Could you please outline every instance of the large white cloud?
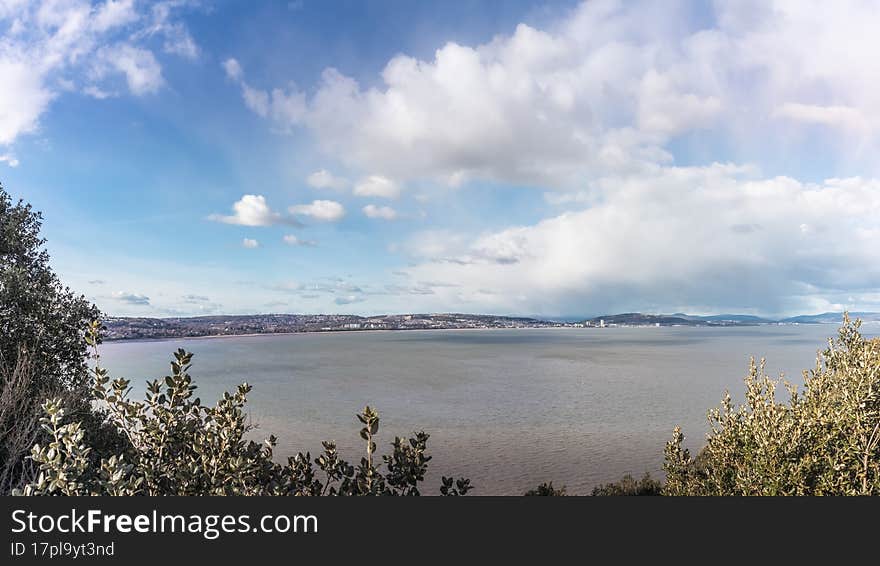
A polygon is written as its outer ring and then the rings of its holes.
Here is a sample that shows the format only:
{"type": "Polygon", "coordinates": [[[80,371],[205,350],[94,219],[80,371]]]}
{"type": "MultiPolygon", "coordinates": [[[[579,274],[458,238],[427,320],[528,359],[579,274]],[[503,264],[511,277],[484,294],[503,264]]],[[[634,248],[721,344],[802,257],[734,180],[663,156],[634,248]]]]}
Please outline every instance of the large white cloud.
{"type": "Polygon", "coordinates": [[[476,310],[554,314],[612,312],[623,309],[713,311],[725,310],[773,313],[837,309],[862,305],[880,307],[876,291],[880,286],[880,181],[857,178],[830,179],[820,184],[806,184],[787,177],[761,178],[746,168],[716,164],[707,167],[657,168],[652,175],[641,174],[605,179],[599,183],[600,202],[583,210],[568,212],[531,226],[514,227],[476,237],[468,241],[428,238],[429,245],[411,248],[418,265],[407,270],[410,278],[447,285],[436,289],[436,303],[466,305],[476,310]]]}
{"type": "Polygon", "coordinates": [[[595,176],[635,172],[672,159],[667,143],[677,136],[701,129],[711,130],[732,143],[748,143],[784,129],[819,125],[859,139],[848,139],[844,151],[868,157],[880,131],[880,68],[873,59],[880,48],[880,10],[870,3],[853,0],[838,2],[719,2],[699,19],[691,2],[593,0],[582,4],[565,18],[543,30],[520,24],[513,32],[476,47],[447,42],[427,61],[401,54],[391,59],[383,69],[379,86],[366,88],[333,68],[325,71],[316,92],[308,98],[294,87],[261,90],[242,81],[248,104],[256,113],[279,120],[284,127],[303,126],[311,130],[324,150],[360,172],[396,180],[431,179],[459,185],[471,178],[484,178],[522,185],[578,189],[595,176]],[[280,112],[274,108],[293,99],[294,112],[280,112]]]}
{"type": "Polygon", "coordinates": [[[165,51],[190,56],[197,52],[197,47],[176,14],[187,2],[178,0],[145,6],[129,0],[107,0],[100,2],[85,0],[37,0],[4,2],[0,8],[0,25],[4,30],[0,45],[0,145],[11,145],[20,135],[34,132],[53,99],[66,91],[77,90],[97,98],[105,98],[110,89],[101,86],[121,76],[131,94],[142,95],[156,92],[163,84],[161,65],[146,44],[150,37],[160,33],[165,39],[165,51]]]}

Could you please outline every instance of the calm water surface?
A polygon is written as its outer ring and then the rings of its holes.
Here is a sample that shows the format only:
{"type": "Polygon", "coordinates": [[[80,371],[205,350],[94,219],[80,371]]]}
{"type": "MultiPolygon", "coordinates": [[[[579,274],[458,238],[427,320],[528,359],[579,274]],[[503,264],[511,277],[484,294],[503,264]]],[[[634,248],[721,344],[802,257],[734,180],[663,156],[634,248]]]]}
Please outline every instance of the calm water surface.
{"type": "MultiPolygon", "coordinates": [[[[334,333],[109,343],[102,346],[103,364],[116,376],[131,378],[136,383],[167,374],[173,349],[181,347],[195,353],[193,375],[204,403],[245,380],[253,385],[248,410],[261,438],[274,433],[279,439],[277,453],[282,459],[299,451],[320,452],[322,439],[335,439],[350,461],[359,461],[362,449],[355,415],[367,402],[381,410],[380,451],[395,437],[423,429],[430,433],[429,450],[433,456],[426,491],[435,494],[440,474],[471,477],[477,494],[517,494],[546,480],[568,487],[570,493],[586,494],[597,484],[618,479],[624,474],[660,473],[663,447],[675,425],[682,425],[691,449],[699,448],[707,430],[706,409],[717,404],[726,388],[739,400],[750,356],[767,358],[767,371],[801,383],[801,369],[813,367],[816,352],[837,329],[831,325],[734,328],[650,328],[468,330],[334,333]]],[[[880,327],[865,325],[865,334],[876,335],[880,327]]]]}

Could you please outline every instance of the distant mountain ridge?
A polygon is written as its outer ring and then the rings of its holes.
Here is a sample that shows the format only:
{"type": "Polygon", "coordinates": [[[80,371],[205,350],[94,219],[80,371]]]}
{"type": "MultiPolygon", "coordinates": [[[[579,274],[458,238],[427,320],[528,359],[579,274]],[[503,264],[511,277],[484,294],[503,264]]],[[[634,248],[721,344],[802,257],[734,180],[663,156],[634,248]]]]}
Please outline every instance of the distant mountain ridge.
{"type": "MultiPolygon", "coordinates": [[[[802,315],[786,318],[780,322],[809,324],[822,323],[837,323],[841,322],[843,316],[843,312],[828,312],[814,315],[802,315]]],[[[848,316],[852,319],[860,319],[866,322],[875,322],[880,321],[880,313],[874,312],[850,312],[848,316]]]]}
{"type": "MultiPolygon", "coordinates": [[[[590,326],[615,325],[643,326],[648,325],[715,326],[745,326],[771,324],[836,324],[842,321],[844,312],[827,312],[813,315],[801,315],[779,319],[773,319],[750,315],[739,314],[697,315],[690,315],[683,313],[676,313],[669,315],[660,314],[626,313],[597,316],[583,322],[590,326]]],[[[853,319],[858,318],[865,322],[880,322],[880,313],[874,312],[852,312],[848,315],[853,319]]]]}
{"type": "Polygon", "coordinates": [[[763,324],[777,322],[779,321],[753,315],[735,314],[723,314],[703,316],[695,315],[688,315],[681,313],[677,313],[671,316],[675,316],[694,320],[745,323],[763,324]]]}

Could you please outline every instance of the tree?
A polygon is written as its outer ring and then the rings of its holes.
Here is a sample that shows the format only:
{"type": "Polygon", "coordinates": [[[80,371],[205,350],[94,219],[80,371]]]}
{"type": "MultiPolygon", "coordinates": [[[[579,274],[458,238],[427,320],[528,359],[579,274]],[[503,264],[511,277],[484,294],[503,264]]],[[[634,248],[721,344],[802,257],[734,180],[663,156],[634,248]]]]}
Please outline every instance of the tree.
{"type": "Polygon", "coordinates": [[[34,371],[40,378],[71,388],[88,387],[88,374],[86,360],[87,346],[84,339],[84,334],[89,322],[99,317],[99,310],[83,296],[76,294],[62,284],[49,265],[49,254],[44,248],[45,241],[39,234],[43,217],[20,199],[16,204],[0,185],[0,360],[15,360],[23,347],[30,352],[34,371]]]}
{"type": "Polygon", "coordinates": [[[70,398],[69,410],[74,410],[85,422],[94,423],[88,404],[72,402],[87,390],[89,380],[86,361],[86,345],[84,331],[90,321],[98,317],[98,309],[82,296],[63,286],[49,266],[49,255],[44,248],[45,240],[40,237],[42,216],[20,200],[16,204],[0,185],[0,389],[0,403],[6,404],[0,411],[0,494],[4,494],[27,478],[29,467],[20,440],[34,435],[40,402],[50,397],[62,396],[70,398]]]}

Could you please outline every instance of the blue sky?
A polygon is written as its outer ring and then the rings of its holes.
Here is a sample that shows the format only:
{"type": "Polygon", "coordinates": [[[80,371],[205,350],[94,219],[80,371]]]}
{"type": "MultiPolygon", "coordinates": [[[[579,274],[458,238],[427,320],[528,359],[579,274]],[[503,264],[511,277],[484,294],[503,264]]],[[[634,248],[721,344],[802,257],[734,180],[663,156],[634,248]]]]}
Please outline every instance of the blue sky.
{"type": "Polygon", "coordinates": [[[781,2],[476,2],[262,2],[0,1],[0,178],[7,190],[43,211],[53,264],[64,281],[112,315],[165,316],[253,312],[360,313],[461,311],[572,317],[624,311],[744,312],[775,315],[832,310],[880,310],[880,185],[876,155],[880,114],[880,74],[873,60],[878,12],[860,1],[835,5],[781,2]]]}

